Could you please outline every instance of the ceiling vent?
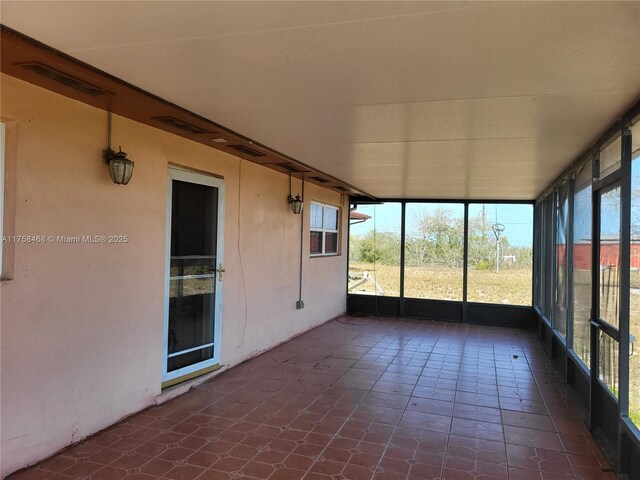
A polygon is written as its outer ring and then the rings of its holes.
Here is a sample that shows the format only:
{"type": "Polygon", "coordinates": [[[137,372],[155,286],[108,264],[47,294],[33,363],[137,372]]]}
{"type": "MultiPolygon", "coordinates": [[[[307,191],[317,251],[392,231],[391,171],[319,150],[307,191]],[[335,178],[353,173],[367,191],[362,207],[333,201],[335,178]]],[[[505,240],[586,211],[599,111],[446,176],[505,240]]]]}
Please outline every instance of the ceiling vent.
{"type": "Polygon", "coordinates": [[[295,165],[288,163],[286,164],[276,164],[280,167],[292,173],[301,173],[308,172],[308,170],[302,169],[295,165]]]}
{"type": "Polygon", "coordinates": [[[39,63],[24,63],[22,67],[36,74],[43,76],[68,87],[73,88],[85,94],[95,97],[103,96],[108,93],[104,90],[72,76],[55,69],[39,63]]]}
{"type": "Polygon", "coordinates": [[[325,179],[321,177],[315,176],[311,177],[309,177],[310,180],[314,180],[320,183],[329,183],[329,180],[325,179]]]}
{"type": "Polygon", "coordinates": [[[262,157],[266,156],[266,154],[258,151],[246,146],[242,145],[230,145],[229,148],[231,148],[239,152],[252,157],[262,157]]]}
{"type": "Polygon", "coordinates": [[[152,119],[162,123],[175,129],[183,132],[189,134],[204,134],[213,133],[200,128],[193,125],[180,120],[174,117],[168,116],[161,117],[152,117],[152,119]]]}

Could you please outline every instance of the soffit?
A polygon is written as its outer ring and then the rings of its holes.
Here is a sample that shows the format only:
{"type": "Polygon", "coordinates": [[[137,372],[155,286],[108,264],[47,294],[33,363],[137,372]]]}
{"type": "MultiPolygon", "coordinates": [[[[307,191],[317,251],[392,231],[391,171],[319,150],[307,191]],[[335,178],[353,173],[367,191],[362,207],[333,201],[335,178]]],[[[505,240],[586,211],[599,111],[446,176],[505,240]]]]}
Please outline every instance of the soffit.
{"type": "Polygon", "coordinates": [[[2,1],[2,23],[92,65],[374,195],[402,198],[532,199],[595,140],[640,94],[640,2],[24,2],[2,1]]]}

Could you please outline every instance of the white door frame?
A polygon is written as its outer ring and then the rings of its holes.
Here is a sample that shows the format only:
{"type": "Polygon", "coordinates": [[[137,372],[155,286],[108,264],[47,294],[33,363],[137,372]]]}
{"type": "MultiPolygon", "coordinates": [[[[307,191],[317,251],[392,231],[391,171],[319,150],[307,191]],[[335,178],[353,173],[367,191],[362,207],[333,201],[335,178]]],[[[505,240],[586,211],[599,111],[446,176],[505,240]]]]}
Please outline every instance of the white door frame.
{"type": "Polygon", "coordinates": [[[168,175],[166,219],[166,234],[165,241],[166,245],[165,262],[165,288],[164,311],[162,374],[162,381],[167,382],[216,365],[220,363],[222,308],[222,281],[220,275],[215,275],[214,337],[214,353],[213,358],[167,373],[168,357],[169,303],[170,285],[171,227],[172,205],[172,181],[176,180],[218,188],[218,196],[217,227],[216,270],[223,265],[224,241],[224,180],[204,174],[173,168],[169,168],[168,175]]]}
{"type": "MultiPolygon", "coordinates": [[[[4,217],[4,190],[5,168],[5,162],[4,158],[5,154],[5,124],[0,121],[0,236],[4,237],[4,227],[3,223],[4,217]]],[[[3,260],[3,245],[0,243],[0,278],[4,277],[3,260]]]]}

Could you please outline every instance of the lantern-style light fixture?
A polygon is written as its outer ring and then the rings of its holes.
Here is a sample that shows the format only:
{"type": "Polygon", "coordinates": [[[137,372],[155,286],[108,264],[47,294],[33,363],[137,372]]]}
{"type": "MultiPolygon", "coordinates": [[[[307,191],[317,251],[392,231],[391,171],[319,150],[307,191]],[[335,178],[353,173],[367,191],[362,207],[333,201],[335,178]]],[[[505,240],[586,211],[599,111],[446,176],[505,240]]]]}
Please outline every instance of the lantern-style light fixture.
{"type": "Polygon", "coordinates": [[[127,185],[131,179],[134,163],[134,162],[128,159],[126,153],[121,151],[121,148],[117,153],[109,149],[104,152],[105,161],[108,165],[111,178],[114,184],[127,185]]]}
{"type": "Polygon", "coordinates": [[[288,203],[290,204],[293,214],[301,214],[303,207],[303,200],[299,193],[294,197],[292,196],[291,185],[291,175],[289,175],[290,185],[290,190],[288,198],[288,203]]]}
{"type": "Polygon", "coordinates": [[[299,194],[294,197],[289,196],[289,202],[291,205],[292,212],[295,214],[299,214],[302,212],[303,206],[303,201],[300,196],[299,194]]]}
{"type": "Polygon", "coordinates": [[[120,146],[118,153],[111,149],[111,131],[112,117],[111,112],[108,112],[108,137],[107,148],[103,152],[103,158],[106,164],[108,165],[111,178],[114,184],[123,185],[127,185],[131,178],[134,166],[134,162],[127,158],[127,154],[122,151],[120,146]]]}

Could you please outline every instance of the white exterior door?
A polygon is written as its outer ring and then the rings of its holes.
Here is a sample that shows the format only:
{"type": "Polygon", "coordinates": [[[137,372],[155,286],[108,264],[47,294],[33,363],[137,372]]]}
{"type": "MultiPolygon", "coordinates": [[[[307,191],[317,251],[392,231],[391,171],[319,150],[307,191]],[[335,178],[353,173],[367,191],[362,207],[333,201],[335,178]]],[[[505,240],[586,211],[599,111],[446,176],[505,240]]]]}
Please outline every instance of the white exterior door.
{"type": "Polygon", "coordinates": [[[223,264],[224,180],[200,174],[170,169],[168,184],[167,229],[167,272],[166,276],[163,386],[168,386],[214,369],[220,363],[223,264]]]}

